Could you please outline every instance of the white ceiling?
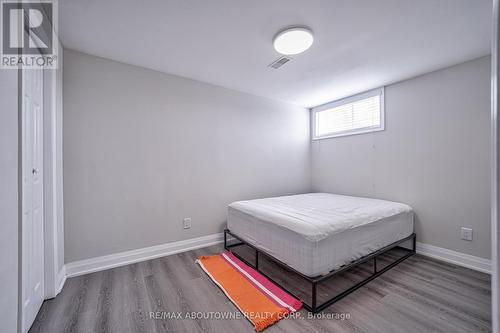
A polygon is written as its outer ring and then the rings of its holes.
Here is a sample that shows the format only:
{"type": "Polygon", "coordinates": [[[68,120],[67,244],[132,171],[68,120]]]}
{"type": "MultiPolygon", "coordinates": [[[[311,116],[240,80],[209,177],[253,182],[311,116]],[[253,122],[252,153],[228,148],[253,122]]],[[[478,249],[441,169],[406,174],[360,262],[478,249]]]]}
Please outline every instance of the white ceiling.
{"type": "Polygon", "coordinates": [[[311,107],[342,97],[479,57],[490,53],[491,0],[245,0],[60,0],[60,34],[65,47],[131,64],[206,82],[249,93],[311,107]],[[293,60],[277,70],[266,67],[280,55],[273,50],[272,38],[280,29],[292,25],[306,25],[314,31],[315,41],[311,49],[302,54],[293,56],[293,60]]]}

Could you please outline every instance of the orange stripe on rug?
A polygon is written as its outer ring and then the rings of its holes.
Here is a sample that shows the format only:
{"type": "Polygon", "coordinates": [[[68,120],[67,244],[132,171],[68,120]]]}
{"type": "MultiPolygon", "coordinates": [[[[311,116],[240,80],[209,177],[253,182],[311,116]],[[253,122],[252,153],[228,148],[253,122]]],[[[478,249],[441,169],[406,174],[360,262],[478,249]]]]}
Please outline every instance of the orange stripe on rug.
{"type": "Polygon", "coordinates": [[[288,314],[301,306],[300,302],[294,299],[295,308],[287,304],[291,298],[288,294],[288,300],[277,293],[263,286],[263,284],[269,286],[270,282],[259,273],[243,263],[233,261],[227,255],[202,256],[196,261],[208,275],[223,291],[226,295],[237,307],[243,314],[254,326],[256,331],[259,332],[272,325],[282,319],[288,314]],[[246,274],[249,270],[254,277],[258,273],[260,282],[253,278],[250,274],[246,274]],[[265,283],[259,283],[264,281],[265,278],[265,283]]]}

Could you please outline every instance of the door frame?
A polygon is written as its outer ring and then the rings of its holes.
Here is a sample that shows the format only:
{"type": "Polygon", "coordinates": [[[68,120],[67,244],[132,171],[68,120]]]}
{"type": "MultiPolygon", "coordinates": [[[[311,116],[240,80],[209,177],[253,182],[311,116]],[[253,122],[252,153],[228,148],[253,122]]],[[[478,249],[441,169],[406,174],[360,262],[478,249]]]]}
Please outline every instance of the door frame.
{"type": "Polygon", "coordinates": [[[491,281],[492,301],[492,328],[494,333],[500,333],[500,283],[499,279],[500,259],[500,228],[499,223],[500,201],[500,196],[499,192],[500,186],[500,140],[499,131],[500,127],[499,110],[499,100],[500,74],[499,53],[500,44],[498,40],[500,36],[499,7],[499,0],[493,0],[492,27],[491,71],[491,179],[491,211],[492,269],[491,281]]]}
{"type": "MultiPolygon", "coordinates": [[[[53,298],[62,290],[66,277],[64,266],[64,230],[63,221],[64,217],[63,206],[63,196],[62,143],[62,61],[59,57],[59,69],[44,69],[44,123],[43,127],[44,133],[44,230],[45,238],[44,243],[45,289],[45,299],[53,298]]],[[[63,54],[61,48],[59,55],[63,54]]]]}

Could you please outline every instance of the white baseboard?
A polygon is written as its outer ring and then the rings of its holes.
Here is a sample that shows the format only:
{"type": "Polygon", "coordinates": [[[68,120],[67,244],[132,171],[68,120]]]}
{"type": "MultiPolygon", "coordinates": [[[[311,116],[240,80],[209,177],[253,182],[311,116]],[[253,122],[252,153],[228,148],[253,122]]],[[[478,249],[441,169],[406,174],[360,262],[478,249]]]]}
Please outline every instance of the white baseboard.
{"type": "MultiPolygon", "coordinates": [[[[57,293],[60,292],[67,278],[95,272],[161,257],[218,244],[223,242],[223,234],[219,233],[206,236],[180,241],[134,250],[72,262],[65,265],[58,275],[57,293]]],[[[427,244],[417,242],[417,253],[426,256],[482,272],[491,274],[491,260],[478,257],[427,244]]]]}
{"type": "Polygon", "coordinates": [[[63,287],[66,280],[66,266],[63,266],[57,275],[56,288],[55,295],[54,297],[58,295],[61,291],[63,287]]]}
{"type": "Polygon", "coordinates": [[[435,246],[423,243],[417,242],[416,249],[418,254],[426,256],[471,269],[485,273],[491,274],[491,260],[466,254],[435,246]]]}
{"type": "Polygon", "coordinates": [[[108,269],[157,258],[178,253],[205,247],[217,244],[223,242],[223,233],[214,234],[186,240],[168,243],[160,245],[108,255],[73,262],[65,265],[66,273],[66,277],[72,277],[108,269]]]}

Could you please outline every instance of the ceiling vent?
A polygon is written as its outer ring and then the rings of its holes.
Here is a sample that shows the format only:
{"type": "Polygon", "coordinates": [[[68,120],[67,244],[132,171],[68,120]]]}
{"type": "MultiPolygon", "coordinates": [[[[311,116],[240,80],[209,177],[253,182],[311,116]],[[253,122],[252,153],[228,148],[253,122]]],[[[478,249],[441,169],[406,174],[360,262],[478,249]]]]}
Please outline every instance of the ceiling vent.
{"type": "Polygon", "coordinates": [[[276,60],[269,65],[267,66],[276,69],[280,68],[282,66],[291,60],[292,60],[291,58],[284,56],[282,57],[281,57],[276,60]]]}

